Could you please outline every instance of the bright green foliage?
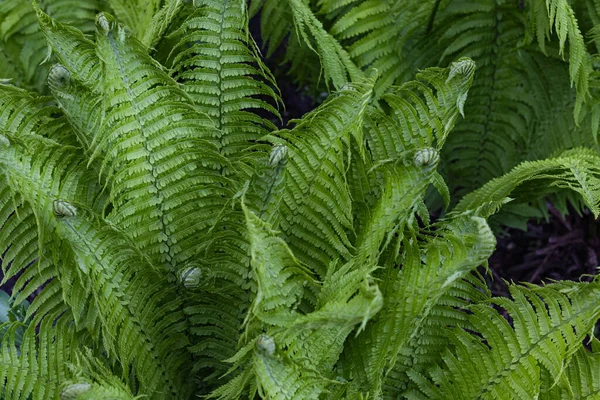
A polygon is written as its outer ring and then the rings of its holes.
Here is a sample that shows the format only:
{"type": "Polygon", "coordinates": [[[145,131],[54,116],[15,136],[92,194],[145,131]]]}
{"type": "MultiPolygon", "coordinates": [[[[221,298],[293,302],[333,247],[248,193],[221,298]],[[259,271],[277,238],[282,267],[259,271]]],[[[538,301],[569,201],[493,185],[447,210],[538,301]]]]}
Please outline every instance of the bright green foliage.
{"type": "Polygon", "coordinates": [[[494,252],[495,238],[488,222],[502,223],[501,209],[515,213],[528,203],[538,206],[548,194],[565,209],[567,201],[600,214],[600,160],[593,140],[598,123],[597,74],[580,26],[600,23],[599,9],[590,1],[580,24],[581,7],[566,1],[524,2],[524,8],[501,1],[322,1],[168,0],[140,1],[0,0],[0,263],[10,296],[0,290],[0,384],[5,399],[191,399],[200,396],[221,399],[350,399],[413,398],[566,399],[598,396],[598,343],[591,332],[600,315],[600,282],[551,284],[542,287],[511,285],[512,300],[492,298],[478,270],[494,252]],[[276,126],[283,105],[276,82],[249,30],[251,16],[258,18],[269,55],[287,43],[285,56],[296,79],[304,84],[334,89],[322,105],[279,131],[276,126]],[[433,220],[436,197],[438,191],[446,213],[433,220]]]}
{"type": "MultiPolygon", "coordinates": [[[[402,1],[380,0],[319,0],[310,2],[314,14],[320,18],[329,33],[340,41],[354,63],[363,70],[377,69],[381,77],[374,88],[377,95],[382,95],[393,85],[405,84],[419,69],[448,64],[461,57],[471,57],[478,67],[467,103],[464,120],[459,121],[453,134],[444,148],[440,171],[447,181],[452,193],[460,196],[478,188],[491,179],[508,172],[522,161],[541,159],[557,155],[564,150],[584,146],[595,146],[598,133],[599,109],[592,95],[596,73],[593,60],[599,50],[586,43],[585,33],[599,22],[596,1],[514,0],[452,0],[402,1]]],[[[292,46],[286,51],[286,58],[292,61],[292,74],[302,76],[294,71],[299,50],[292,46]]],[[[266,1],[262,14],[262,24],[268,26],[273,19],[270,3],[266,1]]],[[[285,37],[285,28],[278,24],[273,28],[285,37]]],[[[506,221],[511,211],[518,208],[515,204],[507,208],[506,221]]],[[[318,82],[314,80],[308,83],[316,86],[318,82]]]]}

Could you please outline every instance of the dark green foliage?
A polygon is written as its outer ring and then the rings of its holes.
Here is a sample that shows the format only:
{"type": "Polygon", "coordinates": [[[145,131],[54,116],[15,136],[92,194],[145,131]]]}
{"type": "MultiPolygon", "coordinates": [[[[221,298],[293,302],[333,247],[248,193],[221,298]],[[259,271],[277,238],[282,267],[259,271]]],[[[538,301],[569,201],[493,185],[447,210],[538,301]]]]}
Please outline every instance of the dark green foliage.
{"type": "Polygon", "coordinates": [[[581,26],[590,28],[596,41],[600,11],[593,1],[509,1],[259,0],[119,0],[80,2],[69,0],[0,0],[0,240],[3,281],[12,293],[0,292],[0,379],[3,399],[191,399],[200,396],[221,399],[463,399],[596,398],[600,389],[598,343],[591,332],[600,315],[600,282],[558,282],[543,286],[511,285],[512,299],[493,298],[478,271],[496,248],[492,229],[511,213],[535,210],[546,196],[600,213],[600,161],[594,140],[600,119],[594,44],[585,40],[581,26]],[[287,44],[284,57],[296,82],[330,92],[325,102],[283,130],[275,128],[283,104],[274,78],[248,28],[250,16],[258,17],[268,56],[287,44]],[[431,214],[443,205],[445,213],[433,220],[431,214]]]}

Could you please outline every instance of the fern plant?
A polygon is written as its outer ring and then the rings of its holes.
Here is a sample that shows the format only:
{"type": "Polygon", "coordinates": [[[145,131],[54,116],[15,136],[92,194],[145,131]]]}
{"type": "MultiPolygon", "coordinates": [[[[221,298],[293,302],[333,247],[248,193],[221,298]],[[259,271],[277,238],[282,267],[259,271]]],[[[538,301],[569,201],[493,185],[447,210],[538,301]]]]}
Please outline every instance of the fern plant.
{"type": "MultiPolygon", "coordinates": [[[[335,2],[212,0],[74,2],[70,0],[0,1],[0,236],[3,282],[12,295],[3,297],[1,328],[0,379],[3,399],[189,399],[201,396],[220,399],[539,398],[593,398],[598,395],[598,344],[592,330],[600,315],[600,282],[557,282],[543,286],[511,285],[512,299],[493,298],[479,272],[496,246],[489,220],[505,207],[535,203],[549,195],[575,202],[600,215],[600,158],[593,143],[582,132],[597,125],[594,64],[577,26],[576,14],[567,2],[528,3],[530,14],[497,29],[497,49],[478,48],[506,68],[522,68],[542,92],[523,98],[514,77],[493,66],[493,94],[486,93],[490,67],[476,47],[477,35],[448,46],[449,35],[484,30],[489,18],[505,23],[485,5],[438,1],[399,5],[376,0],[335,2]],[[275,126],[283,102],[275,80],[248,28],[250,18],[260,12],[269,54],[287,40],[287,58],[301,83],[330,85],[328,100],[283,130],[275,126]],[[529,130],[548,108],[572,104],[567,142],[552,142],[550,151],[519,157],[496,169],[496,142],[484,137],[492,127],[534,137],[543,133],[529,130]],[[569,66],[554,58],[546,70],[542,53],[533,51],[533,40],[550,53],[546,39],[555,27],[557,55],[569,44],[569,66]],[[522,38],[523,58],[533,70],[497,55],[506,34],[513,44],[522,38]],[[440,40],[409,62],[393,52],[440,40]],[[475,179],[455,180],[454,171],[472,168],[474,159],[482,163],[475,179]],[[441,218],[431,219],[435,190],[444,204],[441,218]],[[438,21],[449,24],[445,32],[418,36],[422,27],[433,33],[438,21]],[[446,67],[433,66],[414,72],[441,54],[446,67]],[[544,101],[540,94],[557,89],[563,97],[544,101]],[[543,83],[554,74],[562,78],[550,89],[543,83]],[[450,26],[460,13],[464,27],[450,26]],[[458,54],[469,46],[473,59],[458,54]],[[466,22],[480,12],[479,23],[466,22]],[[392,49],[391,37],[403,44],[392,49]],[[299,62],[316,61],[304,69],[299,62]]],[[[493,3],[495,13],[509,5],[493,3]]]]}

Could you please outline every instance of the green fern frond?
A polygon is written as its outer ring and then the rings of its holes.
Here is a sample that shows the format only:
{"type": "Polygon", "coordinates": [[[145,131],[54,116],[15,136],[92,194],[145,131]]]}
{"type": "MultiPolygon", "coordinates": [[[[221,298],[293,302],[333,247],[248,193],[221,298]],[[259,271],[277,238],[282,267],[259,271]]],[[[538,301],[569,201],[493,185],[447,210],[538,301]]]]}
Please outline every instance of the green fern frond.
{"type": "MultiPolygon", "coordinates": [[[[600,214],[600,171],[598,167],[600,160],[595,152],[582,149],[577,149],[566,153],[561,157],[539,161],[527,162],[520,164],[509,173],[491,181],[479,189],[466,196],[460,201],[455,210],[461,212],[476,209],[492,202],[498,202],[510,196],[532,200],[531,193],[541,196],[556,190],[567,189],[578,193],[595,215],[600,214]],[[528,182],[527,186],[521,186],[524,182],[528,182]]],[[[487,213],[486,217],[493,213],[487,213]]]]}
{"type": "Polygon", "coordinates": [[[464,399],[477,397],[494,399],[509,398],[535,398],[540,395],[542,370],[547,372],[556,385],[562,385],[567,377],[563,374],[572,358],[582,347],[584,338],[600,315],[597,299],[599,294],[597,283],[558,283],[541,288],[510,286],[512,300],[501,298],[493,299],[493,303],[505,310],[513,320],[512,327],[506,319],[490,306],[482,304],[469,307],[469,318],[477,335],[460,329],[454,330],[451,339],[455,348],[443,355],[443,364],[429,372],[431,381],[422,374],[408,372],[418,385],[423,395],[408,394],[407,398],[445,399],[449,398],[464,399]]]}
{"type": "Polygon", "coordinates": [[[156,264],[169,268],[186,261],[199,252],[194,235],[213,224],[222,204],[219,195],[227,195],[219,171],[225,163],[211,142],[215,129],[207,118],[183,102],[188,98],[172,79],[144,51],[139,43],[104,13],[98,19],[97,51],[103,64],[104,118],[100,129],[93,133],[91,148],[94,157],[101,155],[103,171],[110,186],[113,210],[108,220],[118,225],[139,243],[140,248],[146,250],[156,264]]]}
{"type": "MultiPolygon", "coordinates": [[[[16,78],[16,83],[25,88],[34,89],[38,92],[43,92],[48,69],[47,65],[40,66],[47,56],[46,45],[43,34],[37,22],[36,13],[30,0],[17,0],[13,1],[5,1],[0,4],[0,40],[4,43],[0,45],[14,71],[18,72],[19,76],[4,76],[0,78],[16,78]]],[[[82,2],[71,0],[47,0],[39,2],[42,8],[56,19],[67,22],[88,34],[93,32],[94,27],[93,22],[95,14],[101,10],[101,2],[97,0],[82,2]]]]}
{"type": "Polygon", "coordinates": [[[62,386],[61,393],[61,398],[78,399],[100,400],[108,398],[118,400],[132,400],[142,398],[142,396],[134,397],[127,385],[118,377],[113,374],[105,361],[97,358],[89,348],[85,348],[77,351],[75,355],[75,359],[70,367],[74,376],[69,383],[62,386]]]}
{"type": "Polygon", "coordinates": [[[334,98],[300,120],[292,130],[282,130],[269,138],[273,143],[286,146],[289,159],[286,171],[287,179],[280,210],[281,214],[280,226],[291,249],[298,259],[323,276],[326,265],[333,259],[348,260],[353,252],[352,245],[348,234],[352,228],[352,205],[345,176],[348,160],[344,159],[350,145],[351,138],[356,135],[361,136],[363,118],[370,103],[374,80],[370,79],[362,83],[348,86],[345,90],[340,91],[334,98]]]}
{"type": "Polygon", "coordinates": [[[152,22],[149,27],[144,27],[145,31],[143,36],[139,39],[145,46],[151,49],[153,48],[162,40],[169,28],[174,22],[186,4],[190,2],[185,0],[165,0],[161,9],[153,16],[152,22]]]}
{"type": "Polygon", "coordinates": [[[85,152],[89,152],[91,148],[94,137],[92,136],[101,128],[103,121],[102,106],[100,98],[92,93],[83,85],[72,78],[70,73],[67,68],[59,64],[55,64],[50,70],[48,79],[48,83],[55,100],[59,107],[64,113],[70,125],[76,134],[78,142],[85,152]]]}
{"type": "Polygon", "coordinates": [[[470,304],[487,302],[491,296],[489,289],[486,285],[485,281],[479,274],[468,274],[465,278],[454,281],[450,288],[446,288],[444,292],[434,305],[429,309],[429,313],[423,318],[417,331],[404,347],[399,351],[397,361],[384,378],[383,391],[384,399],[396,399],[415,386],[407,374],[409,370],[423,373],[430,369],[432,365],[438,365],[442,360],[442,355],[451,345],[447,332],[448,327],[458,327],[473,330],[464,311],[470,304]]]}
{"type": "MultiPolygon", "coordinates": [[[[416,60],[407,60],[412,54],[406,52],[405,46],[416,37],[420,38],[426,32],[428,20],[432,12],[434,1],[414,1],[392,2],[378,0],[360,1],[334,1],[326,0],[319,2],[321,10],[332,23],[330,30],[331,34],[340,40],[348,50],[350,57],[361,69],[365,70],[373,68],[377,70],[382,77],[377,83],[375,88],[377,95],[381,95],[393,84],[401,83],[415,72],[411,64],[416,60]],[[406,65],[411,65],[410,72],[406,71],[406,65]]],[[[418,68],[432,65],[422,62],[416,64],[418,68]]],[[[420,56],[427,54],[426,47],[421,47],[422,52],[420,56]]]]}
{"type": "Polygon", "coordinates": [[[283,240],[275,236],[275,232],[243,205],[247,225],[250,247],[251,264],[254,278],[257,284],[257,290],[250,311],[249,318],[255,317],[272,325],[286,325],[295,319],[294,313],[289,311],[295,308],[302,297],[305,281],[312,279],[307,271],[295,258],[283,240]]]}
{"type": "Polygon", "coordinates": [[[20,347],[15,346],[15,332],[19,325],[15,323],[10,325],[1,345],[0,366],[0,383],[2,387],[2,397],[7,400],[28,399],[40,400],[45,399],[58,398],[61,388],[72,376],[65,365],[74,361],[77,347],[85,345],[86,341],[85,335],[75,331],[68,318],[49,315],[44,319],[39,327],[39,334],[37,333],[35,324],[30,325],[26,328],[20,347]]]}
{"type": "Polygon", "coordinates": [[[382,282],[382,290],[385,300],[383,308],[376,321],[367,328],[366,332],[350,344],[348,359],[353,371],[361,370],[357,360],[366,365],[365,372],[357,373],[350,392],[377,397],[381,396],[384,380],[394,367],[400,355],[400,351],[409,345],[424,328],[433,310],[440,306],[442,297],[452,291],[460,280],[466,278],[469,273],[486,261],[493,251],[496,243],[493,234],[483,219],[464,217],[448,223],[443,229],[439,237],[426,244],[421,251],[416,245],[416,238],[407,238],[404,248],[405,256],[402,261],[402,269],[388,268],[379,276],[382,282]],[[388,335],[384,332],[394,332],[394,335],[388,335]],[[366,348],[370,349],[366,355],[364,353],[366,348]]]}
{"type": "Polygon", "coordinates": [[[258,52],[254,43],[247,30],[245,2],[237,0],[227,1],[195,1],[196,9],[172,35],[181,38],[173,51],[174,55],[173,62],[174,78],[183,85],[183,89],[189,94],[201,112],[209,115],[216,125],[218,132],[217,140],[220,153],[234,159],[260,138],[276,128],[271,122],[254,114],[252,110],[264,110],[279,118],[279,113],[265,98],[276,104],[280,101],[278,94],[272,89],[274,82],[273,78],[258,56],[258,52]]]}
{"type": "Polygon", "coordinates": [[[101,82],[100,76],[101,72],[101,65],[95,50],[95,46],[94,42],[86,38],[85,34],[75,27],[57,21],[49,16],[34,2],[34,6],[40,28],[53,55],[57,60],[67,68],[76,80],[80,82],[90,90],[94,90],[99,89],[101,82]]]}
{"type": "Polygon", "coordinates": [[[529,13],[532,30],[542,50],[545,51],[545,43],[550,37],[553,30],[555,30],[559,44],[559,52],[563,56],[567,40],[569,44],[569,69],[571,84],[575,86],[577,93],[577,99],[574,109],[575,119],[580,119],[583,105],[589,98],[589,82],[592,71],[592,65],[591,58],[587,50],[584,38],[579,28],[576,16],[570,2],[563,0],[546,0],[545,2],[539,1],[532,2],[529,13]]]}
{"type": "Polygon", "coordinates": [[[331,82],[334,88],[339,90],[349,81],[356,82],[363,79],[363,74],[355,65],[346,51],[334,37],[324,29],[322,24],[304,0],[286,0],[285,4],[275,0],[267,0],[266,2],[260,1],[253,1],[252,8],[254,14],[263,7],[262,35],[269,44],[270,52],[281,45],[283,40],[289,35],[294,36],[292,43],[298,43],[291,50],[301,56],[296,56],[289,52],[287,56],[293,60],[292,67],[297,70],[303,68],[300,63],[304,62],[306,58],[301,55],[310,50],[315,52],[319,57],[326,84],[331,82]],[[273,18],[283,20],[282,24],[272,24],[273,18]]]}
{"type": "MultiPolygon", "coordinates": [[[[186,354],[181,350],[187,343],[181,332],[185,327],[179,301],[164,287],[164,283],[146,263],[144,257],[120,234],[102,222],[90,219],[93,214],[85,211],[85,203],[89,182],[93,182],[78,156],[67,148],[37,137],[22,137],[23,145],[14,137],[10,137],[12,144],[3,151],[3,171],[9,179],[12,189],[24,197],[34,210],[39,234],[42,239],[52,236],[55,243],[56,256],[64,260],[73,257],[69,268],[76,268],[77,274],[66,274],[60,278],[80,279],[87,291],[94,290],[89,312],[101,321],[102,340],[107,352],[119,354],[119,361],[126,372],[132,367],[144,393],[152,393],[159,389],[184,397],[186,388],[182,385],[186,362],[186,354]],[[75,199],[83,207],[78,210],[71,204],[61,199],[75,199]],[[54,179],[43,179],[47,175],[54,179]]],[[[91,320],[91,328],[97,328],[94,317],[86,317],[87,322],[91,320]]],[[[86,303],[76,297],[79,303],[74,310],[86,303]]],[[[67,296],[72,293],[62,291],[67,296]]]]}
{"type": "Polygon", "coordinates": [[[542,396],[549,398],[565,400],[570,399],[596,399],[600,394],[600,377],[598,376],[599,370],[600,357],[598,354],[597,341],[593,338],[592,350],[589,351],[583,347],[576,352],[569,363],[564,372],[565,378],[563,385],[556,385],[551,376],[547,376],[548,379],[543,383],[547,384],[542,387],[542,396]]]}
{"type": "Polygon", "coordinates": [[[327,371],[332,368],[340,355],[345,338],[359,323],[363,325],[380,309],[382,299],[379,290],[370,281],[368,275],[372,268],[351,262],[338,269],[335,262],[330,264],[328,275],[321,287],[314,311],[305,313],[295,306],[289,309],[290,305],[297,304],[305,287],[315,286],[307,272],[297,264],[287,245],[280,239],[276,237],[271,228],[246,209],[247,220],[252,247],[252,264],[259,288],[253,309],[259,306],[263,308],[260,313],[251,310],[262,323],[256,327],[256,322],[249,320],[250,325],[254,325],[253,334],[263,331],[238,352],[231,360],[236,368],[243,368],[236,378],[214,392],[211,396],[221,398],[237,398],[247,386],[250,392],[257,391],[262,397],[300,399],[317,397],[329,386],[337,384],[330,376],[322,375],[317,371],[327,371]],[[280,279],[273,280],[275,270],[291,263],[283,274],[279,274],[280,279]],[[285,303],[289,306],[281,308],[285,303]]]}
{"type": "Polygon", "coordinates": [[[38,27],[30,0],[18,0],[16,1],[3,1],[0,5],[0,40],[2,44],[2,50],[12,68],[19,75],[15,76],[6,76],[2,78],[16,78],[15,83],[23,87],[34,89],[41,92],[44,84],[44,71],[37,68],[44,59],[45,55],[45,43],[38,27]]]}
{"type": "Polygon", "coordinates": [[[159,13],[163,0],[150,0],[146,1],[142,0],[126,0],[122,1],[118,0],[106,0],[119,20],[141,41],[147,28],[152,25],[154,16],[159,13]]]}

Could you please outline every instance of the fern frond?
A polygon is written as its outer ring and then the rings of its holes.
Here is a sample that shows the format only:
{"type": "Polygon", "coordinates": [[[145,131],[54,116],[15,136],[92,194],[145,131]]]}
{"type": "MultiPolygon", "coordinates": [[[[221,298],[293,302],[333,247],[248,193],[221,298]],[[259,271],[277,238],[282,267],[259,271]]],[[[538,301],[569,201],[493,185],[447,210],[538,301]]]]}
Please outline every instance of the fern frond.
{"type": "Polygon", "coordinates": [[[423,318],[417,331],[404,347],[399,351],[397,361],[384,378],[383,391],[384,399],[396,399],[415,386],[407,374],[409,370],[424,373],[432,367],[441,363],[443,354],[451,345],[446,330],[451,327],[459,327],[463,329],[472,329],[467,316],[463,311],[472,303],[483,303],[489,300],[491,294],[483,278],[475,273],[453,282],[450,288],[445,288],[444,293],[430,309],[428,314],[423,318]]]}
{"type": "Polygon", "coordinates": [[[106,14],[98,16],[98,36],[97,51],[103,63],[104,117],[101,129],[93,134],[92,150],[94,156],[101,155],[104,173],[111,188],[111,198],[114,208],[108,219],[129,234],[148,254],[155,263],[170,269],[197,254],[201,243],[194,238],[202,230],[213,225],[223,203],[221,196],[226,196],[225,183],[218,173],[226,163],[210,141],[215,129],[207,118],[183,102],[188,98],[172,79],[145,52],[137,40],[131,37],[106,14]]]}
{"type": "MultiPolygon", "coordinates": [[[[560,157],[539,161],[525,162],[514,168],[511,172],[489,182],[479,189],[464,197],[457,206],[455,210],[459,212],[474,210],[487,204],[501,201],[509,196],[524,197],[531,200],[531,194],[542,196],[546,193],[562,189],[566,189],[577,192],[596,216],[600,211],[600,171],[598,167],[600,159],[594,151],[582,149],[577,149],[565,153],[560,157]],[[528,181],[528,186],[519,186],[528,181]]],[[[486,217],[493,213],[487,213],[486,217]]]]}
{"type": "Polygon", "coordinates": [[[15,323],[10,325],[1,345],[0,366],[0,383],[2,387],[2,397],[7,400],[28,399],[40,400],[54,398],[58,398],[61,388],[72,376],[65,366],[75,360],[75,353],[78,346],[84,346],[86,342],[85,334],[77,333],[74,329],[68,318],[48,315],[42,322],[37,333],[35,324],[30,325],[26,328],[20,347],[15,346],[15,332],[19,325],[15,323]]]}
{"type": "Polygon", "coordinates": [[[541,396],[549,398],[565,400],[574,398],[579,399],[596,399],[600,393],[600,383],[599,368],[600,358],[598,351],[596,339],[594,339],[591,352],[582,347],[574,354],[564,372],[565,376],[564,384],[555,385],[551,375],[543,382],[547,384],[543,386],[541,396]]]}
{"type": "Polygon", "coordinates": [[[67,68],[59,64],[55,64],[50,70],[48,80],[48,84],[56,102],[65,115],[67,119],[77,136],[78,142],[85,152],[89,152],[93,141],[93,135],[101,128],[103,121],[102,106],[100,98],[92,93],[83,85],[72,78],[70,73],[67,68]]]}
{"type": "MultiPolygon", "coordinates": [[[[443,355],[443,364],[429,373],[431,381],[421,374],[409,372],[425,396],[432,399],[465,399],[477,397],[495,399],[508,398],[535,398],[540,396],[542,371],[546,371],[556,384],[560,385],[565,378],[564,373],[572,358],[582,347],[584,338],[600,315],[597,299],[599,294],[597,283],[559,283],[540,288],[534,287],[523,287],[512,285],[510,289],[513,300],[498,297],[492,302],[505,310],[513,320],[512,327],[506,319],[490,306],[482,304],[469,307],[469,318],[477,335],[457,328],[452,334],[454,349],[443,355]]],[[[420,398],[409,394],[408,398],[420,398]]]]}
{"type": "Polygon", "coordinates": [[[146,1],[142,0],[106,0],[119,20],[140,40],[143,38],[147,27],[152,25],[154,16],[158,13],[163,2],[162,0],[150,0],[146,1]]]}
{"type": "Polygon", "coordinates": [[[83,32],[76,28],[53,19],[47,14],[34,2],[34,7],[37,15],[38,23],[48,45],[51,50],[54,57],[67,68],[76,80],[82,83],[90,90],[98,89],[101,84],[100,73],[101,75],[101,64],[95,50],[95,43],[85,37],[83,32]]]}
{"type": "Polygon", "coordinates": [[[311,279],[309,273],[295,258],[283,240],[275,236],[275,232],[243,205],[246,220],[250,245],[251,262],[254,278],[257,283],[257,290],[249,314],[249,318],[255,317],[272,325],[286,325],[295,319],[293,313],[289,311],[294,308],[302,297],[304,281],[311,279]]]}
{"type": "Polygon", "coordinates": [[[555,30],[559,44],[559,52],[563,56],[567,40],[569,45],[569,71],[571,84],[575,86],[577,93],[577,100],[575,104],[574,113],[576,119],[580,119],[583,105],[589,98],[589,82],[592,71],[591,57],[587,50],[585,40],[579,28],[575,13],[569,2],[565,0],[546,0],[545,4],[541,1],[533,1],[529,12],[531,28],[542,50],[545,51],[545,41],[550,38],[552,31],[555,30]]]}
{"type": "MultiPolygon", "coordinates": [[[[69,268],[76,268],[77,274],[64,273],[60,278],[80,279],[87,291],[92,291],[90,313],[100,319],[103,344],[109,354],[117,354],[125,372],[132,368],[144,393],[152,393],[160,389],[182,397],[189,388],[183,385],[184,366],[187,362],[185,350],[186,340],[181,333],[185,327],[180,303],[165,286],[164,282],[147,263],[142,255],[120,234],[85,210],[85,202],[89,183],[94,181],[82,164],[82,159],[68,148],[34,136],[19,138],[9,137],[13,144],[4,150],[2,166],[13,190],[23,196],[32,207],[42,240],[53,237],[56,255],[64,260],[70,259],[69,268]],[[61,199],[73,199],[83,207],[79,209],[61,199]]],[[[83,301],[80,290],[75,292],[75,300],[83,301]]],[[[72,307],[76,311],[86,302],[82,302],[72,307]]],[[[88,317],[87,321],[91,320],[92,328],[96,328],[94,318],[88,317]]],[[[76,286],[66,282],[66,288],[76,286]]],[[[72,294],[62,291],[66,297],[72,294]]]]}
{"type": "Polygon", "coordinates": [[[415,243],[415,238],[408,239],[404,247],[405,257],[402,261],[402,269],[388,267],[379,277],[382,282],[382,290],[385,300],[384,306],[376,321],[367,328],[366,332],[351,343],[347,360],[353,366],[352,370],[361,370],[358,359],[363,358],[360,362],[366,364],[365,372],[356,374],[350,393],[369,395],[375,397],[381,396],[384,380],[393,368],[398,359],[400,351],[414,341],[435,308],[440,306],[442,297],[454,289],[457,283],[472,271],[487,260],[495,248],[495,239],[491,231],[483,219],[464,217],[448,223],[439,234],[439,237],[426,244],[421,251],[415,243]],[[365,348],[371,349],[365,357],[365,348]],[[386,332],[394,332],[394,335],[386,335],[386,332]]]}
{"type": "Polygon", "coordinates": [[[149,27],[145,27],[145,31],[143,37],[140,38],[141,43],[151,49],[153,48],[162,40],[170,26],[177,17],[188,1],[184,0],[166,0],[160,10],[156,12],[149,27]]]}
{"type": "MultiPolygon", "coordinates": [[[[360,1],[332,1],[326,0],[319,2],[321,10],[332,23],[330,31],[333,36],[339,39],[347,49],[352,60],[363,70],[375,68],[382,77],[377,83],[375,88],[377,95],[381,95],[393,84],[401,83],[406,80],[415,72],[415,68],[431,66],[433,63],[415,63],[416,60],[408,59],[415,56],[417,52],[407,52],[408,42],[418,40],[424,35],[427,28],[427,22],[434,6],[434,1],[414,1],[390,2],[378,0],[360,1]]],[[[419,57],[427,56],[428,52],[425,46],[419,46],[421,51],[419,57]]]]}
{"type": "MultiPolygon", "coordinates": [[[[305,54],[308,49],[315,52],[319,57],[326,84],[331,82],[334,88],[339,90],[349,81],[356,82],[363,79],[363,74],[355,65],[346,51],[332,35],[324,29],[322,24],[307,4],[302,0],[286,0],[285,5],[275,0],[267,0],[266,2],[253,0],[252,9],[254,13],[263,7],[262,35],[269,44],[270,52],[280,45],[285,37],[289,35],[295,36],[294,40],[301,46],[294,46],[293,50],[298,54],[305,54]],[[279,24],[272,24],[273,18],[281,19],[285,22],[279,24]]],[[[301,63],[305,61],[304,57],[289,53],[287,56],[293,60],[292,69],[302,69],[301,63]]]]}
{"type": "MultiPolygon", "coordinates": [[[[10,59],[10,63],[20,74],[16,83],[27,88],[34,89],[38,92],[44,92],[44,83],[48,70],[46,65],[40,66],[47,56],[45,40],[40,28],[36,20],[36,13],[30,0],[16,0],[15,1],[3,2],[0,6],[0,39],[4,42],[2,46],[10,59]]],[[[67,22],[87,33],[93,32],[94,27],[93,22],[95,14],[101,10],[101,1],[97,0],[82,2],[71,0],[48,0],[40,2],[42,8],[56,19],[67,22]]]]}
{"type": "Polygon", "coordinates": [[[360,323],[364,324],[380,309],[382,300],[380,292],[369,278],[370,267],[352,261],[338,269],[336,263],[331,263],[327,276],[321,287],[314,311],[305,313],[296,305],[301,297],[305,287],[315,286],[307,272],[297,263],[285,242],[275,236],[271,228],[246,209],[247,220],[252,247],[251,252],[251,262],[259,287],[252,311],[261,322],[257,327],[256,321],[249,320],[251,331],[254,335],[264,330],[237,353],[231,360],[235,364],[234,369],[243,368],[236,378],[214,392],[211,396],[224,399],[237,397],[247,389],[251,393],[257,391],[262,397],[299,399],[318,397],[327,387],[335,384],[331,377],[319,372],[331,370],[338,359],[346,336],[360,323]],[[278,279],[273,279],[278,268],[283,272],[278,279]]]}
{"type": "Polygon", "coordinates": [[[226,1],[196,1],[197,8],[172,35],[181,39],[173,51],[174,55],[173,62],[174,78],[183,85],[183,89],[189,94],[201,112],[209,115],[216,125],[218,146],[220,153],[235,160],[247,148],[275,128],[271,122],[254,114],[252,110],[264,110],[279,118],[279,112],[265,99],[269,99],[276,105],[280,100],[277,94],[272,88],[275,84],[271,74],[260,59],[255,45],[247,30],[247,18],[245,8],[245,2],[236,0],[226,1]]]}
{"type": "Polygon", "coordinates": [[[269,138],[273,143],[286,146],[289,159],[286,171],[287,178],[281,206],[281,216],[280,227],[284,234],[287,242],[295,255],[312,269],[323,275],[325,266],[333,259],[349,260],[353,249],[348,233],[352,228],[352,206],[345,175],[348,161],[344,159],[350,145],[351,138],[355,135],[361,136],[362,121],[370,102],[374,80],[371,79],[362,83],[350,86],[321,107],[306,116],[291,130],[282,130],[269,138]]]}

